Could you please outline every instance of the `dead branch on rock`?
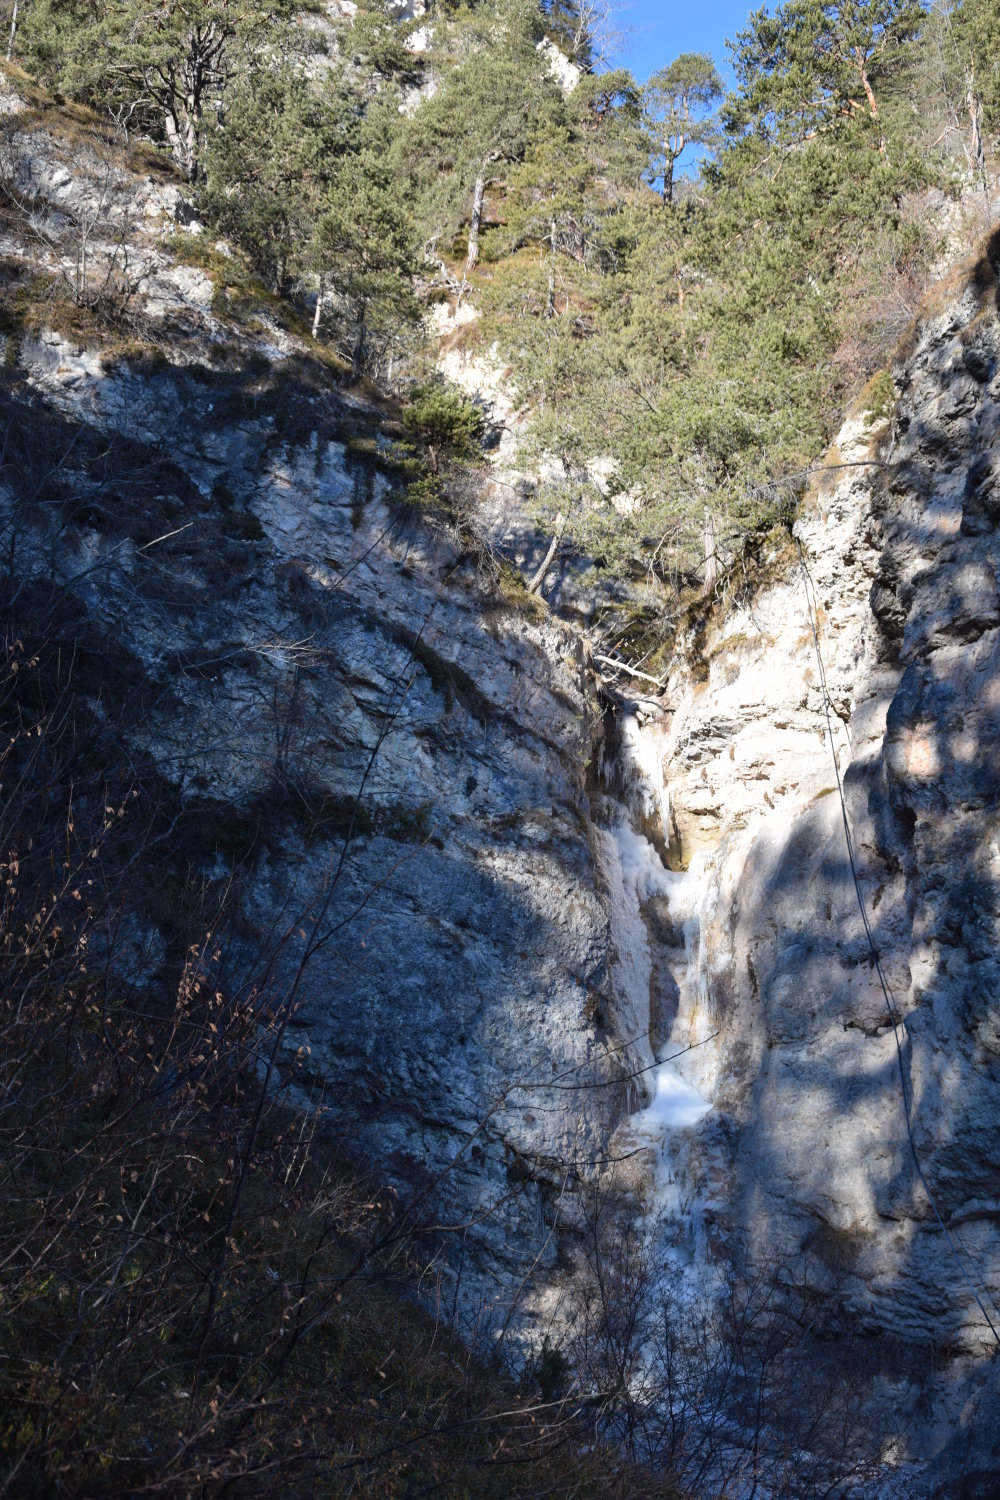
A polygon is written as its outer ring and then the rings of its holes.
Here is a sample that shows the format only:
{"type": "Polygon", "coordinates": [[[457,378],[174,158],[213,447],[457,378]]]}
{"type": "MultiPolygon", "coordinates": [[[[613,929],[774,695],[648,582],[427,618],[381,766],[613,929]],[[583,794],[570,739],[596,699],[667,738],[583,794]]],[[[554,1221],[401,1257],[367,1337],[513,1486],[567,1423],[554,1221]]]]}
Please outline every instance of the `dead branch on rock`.
{"type": "Polygon", "coordinates": [[[554,558],[562,537],[566,522],[564,514],[560,512],[556,518],[556,530],[542,563],[527,585],[527,592],[532,595],[539,591],[554,558]]]}

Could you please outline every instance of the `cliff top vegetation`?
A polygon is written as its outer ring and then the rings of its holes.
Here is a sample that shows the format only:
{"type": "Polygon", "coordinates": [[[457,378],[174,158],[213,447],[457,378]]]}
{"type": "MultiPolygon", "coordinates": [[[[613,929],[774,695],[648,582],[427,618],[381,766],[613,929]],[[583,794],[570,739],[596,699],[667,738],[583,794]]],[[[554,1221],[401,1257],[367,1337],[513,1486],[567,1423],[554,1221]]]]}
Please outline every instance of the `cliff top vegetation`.
{"type": "Polygon", "coordinates": [[[11,56],[58,99],[87,105],[131,135],[159,143],[188,182],[199,214],[247,256],[255,274],[345,360],[355,381],[366,375],[403,400],[431,374],[436,352],[424,335],[420,308],[432,299],[471,304],[480,314],[464,345],[502,362],[527,422],[518,428],[524,448],[562,463],[564,495],[550,490],[537,507],[542,525],[568,513],[567,544],[605,570],[677,586],[727,567],[788,514],[788,498],[835,429],[839,411],[882,367],[935,265],[990,217],[989,164],[1000,120],[997,48],[988,0],[922,5],[915,0],[796,1],[752,13],[731,44],[732,88],[726,89],[711,58],[696,53],[669,60],[643,86],[614,64],[608,6],[516,0],[432,4],[423,14],[380,0],[357,7],[191,0],[159,8],[150,26],[141,0],[95,5],[74,0],[6,1],[11,56]]]}

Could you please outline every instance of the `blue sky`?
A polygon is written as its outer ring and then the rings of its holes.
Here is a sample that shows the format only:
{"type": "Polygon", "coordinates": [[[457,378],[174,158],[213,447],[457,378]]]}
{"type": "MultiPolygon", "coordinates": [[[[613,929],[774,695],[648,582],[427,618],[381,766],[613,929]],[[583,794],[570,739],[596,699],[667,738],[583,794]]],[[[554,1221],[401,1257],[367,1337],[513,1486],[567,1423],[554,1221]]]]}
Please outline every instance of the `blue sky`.
{"type": "Polygon", "coordinates": [[[725,40],[742,27],[750,10],[758,8],[762,0],[623,0],[618,21],[630,34],[626,36],[622,62],[642,81],[684,51],[706,51],[711,53],[724,76],[728,74],[725,40]]]}

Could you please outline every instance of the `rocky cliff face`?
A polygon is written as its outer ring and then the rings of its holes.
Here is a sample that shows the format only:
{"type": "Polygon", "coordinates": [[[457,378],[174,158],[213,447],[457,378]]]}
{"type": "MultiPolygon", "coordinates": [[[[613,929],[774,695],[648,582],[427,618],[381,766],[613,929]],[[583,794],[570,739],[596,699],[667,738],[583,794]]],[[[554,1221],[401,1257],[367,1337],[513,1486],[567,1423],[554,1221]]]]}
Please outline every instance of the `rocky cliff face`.
{"type": "MultiPolygon", "coordinates": [[[[475,1310],[535,1258],[554,1258],[549,1198],[564,1186],[568,1163],[597,1161],[622,1110],[623,1088],[586,1095],[585,1084],[623,1072],[609,969],[608,921],[584,785],[599,715],[580,640],[522,592],[506,603],[453,536],[429,527],[390,495],[369,438],[375,415],[316,391],[289,360],[277,396],[256,395],[202,369],[111,370],[53,335],[17,349],[19,398],[7,417],[44,423],[46,499],[27,514],[8,493],[4,521],[22,579],[54,587],[87,621],[93,651],[126,663],[143,693],[119,696],[105,684],[106,713],[138,778],[165,786],[201,852],[189,877],[228,886],[235,968],[269,963],[287,988],[297,973],[307,934],[320,941],[299,982],[300,1004],[287,1034],[288,1076],[299,1095],[314,1089],[353,1152],[377,1160],[403,1192],[431,1186],[426,1214],[472,1223],[462,1313],[475,1310]],[[96,442],[118,471],[112,489],[90,452],[96,442]]],[[[151,915],[149,949],[166,952],[151,915]]]]}
{"type": "Polygon", "coordinates": [[[697,898],[697,974],[670,928],[670,890],[646,893],[651,932],[665,927],[659,1044],[704,1044],[678,1064],[714,1105],[682,1145],[668,1133],[665,1164],[693,1207],[671,1230],[709,1261],[743,1241],[787,1288],[806,1261],[824,1309],[825,1336],[878,1374],[878,1399],[897,1413],[896,1457],[931,1462],[905,1482],[918,1490],[942,1481],[945,1493],[991,1493],[999,1432],[993,1338],[971,1292],[974,1285],[995,1324],[1000,1285],[997,997],[1000,605],[996,527],[1000,393],[995,246],[977,267],[937,292],[893,370],[898,394],[892,419],[870,427],[852,417],[814,484],[794,533],[802,551],[774,561],[778,578],[733,609],[706,641],[689,640],[670,682],[662,772],[669,803],[666,834],[697,898]],[[900,1023],[895,1033],[855,893],[831,748],[843,784],[861,894],[900,1023]],[[958,1248],[953,1253],[913,1164],[901,1089],[900,1062],[911,1102],[913,1137],[925,1180],[958,1248]]]}
{"type": "MultiPolygon", "coordinates": [[[[682,638],[662,706],[619,707],[607,742],[585,633],[591,603],[564,566],[546,609],[391,495],[373,408],[336,393],[303,342],[262,317],[254,337],[234,339],[209,276],[174,265],[161,248],[163,194],[152,185],[144,315],[162,327],[169,358],[110,361],[56,333],[7,340],[2,527],[15,611],[76,652],[93,687],[86,707],[109,756],[160,803],[178,849],[138,875],[129,951],[146,981],[175,979],[185,885],[197,884],[224,903],[230,973],[260,972],[299,999],[279,1071],[290,1092],[315,1099],[353,1154],[371,1158],[429,1222],[463,1228],[445,1265],[454,1317],[488,1328],[528,1276],[535,1315],[557,1316],[580,1240],[582,1188],[623,1160],[634,1219],[657,1209],[656,1267],[695,1304],[712,1306],[720,1266],[753,1260],[822,1340],[824,1369],[865,1370],[862,1424],[876,1493],[909,1493],[992,1474],[1000,1422],[989,1335],[968,1283],[990,1308],[1000,1291],[1000,977],[996,955],[1000,900],[1000,552],[1000,330],[991,257],[938,293],[897,364],[895,413],[873,428],[852,417],[809,494],[791,544],[711,628],[682,638]],[[862,897],[899,1017],[898,1045],[856,898],[832,753],[843,784],[862,897]],[[902,1101],[900,1057],[925,1181],[965,1260],[960,1271],[915,1169],[902,1101]]],[[[477,520],[486,538],[531,572],[544,547],[503,486],[491,487],[477,520]]],[[[43,150],[32,192],[60,191],[43,150]]]]}
{"type": "Polygon", "coordinates": [[[41,232],[29,236],[15,212],[0,226],[12,301],[30,311],[5,323],[1,515],[14,630],[56,641],[93,689],[82,708],[111,774],[120,764],[145,801],[164,810],[157,852],[136,883],[135,979],[168,986],[175,981],[190,886],[222,906],[229,978],[265,973],[269,989],[298,996],[279,1073],[287,1089],[318,1104],[353,1156],[369,1159],[413,1205],[416,1222],[466,1226],[442,1274],[456,1280],[452,1315],[486,1327],[529,1267],[553,1265],[566,1178],[591,1174],[625,1108],[627,1062],[611,976],[606,889],[586,788],[602,718],[582,639],[458,532],[419,514],[392,493],[379,409],[336,391],[336,371],[259,289],[231,286],[228,248],[175,239],[183,208],[176,186],[136,172],[96,131],[69,149],[54,109],[37,118],[8,95],[10,190],[30,201],[41,232]],[[101,292],[116,289],[119,338],[101,340],[101,292]],[[68,334],[44,327],[53,302],[68,334]],[[80,271],[81,225],[91,234],[80,271]]]}

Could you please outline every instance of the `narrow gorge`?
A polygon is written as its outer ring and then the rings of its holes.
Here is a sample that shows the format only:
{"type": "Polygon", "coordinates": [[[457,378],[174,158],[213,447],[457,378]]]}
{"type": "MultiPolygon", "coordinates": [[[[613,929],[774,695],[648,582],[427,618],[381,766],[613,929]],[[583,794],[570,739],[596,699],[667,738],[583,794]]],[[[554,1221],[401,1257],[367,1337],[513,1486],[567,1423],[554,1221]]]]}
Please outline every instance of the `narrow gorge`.
{"type": "MultiPolygon", "coordinates": [[[[649,312],[617,242],[601,245],[607,296],[557,278],[557,190],[523,141],[478,158],[465,241],[427,239],[419,271],[365,220],[379,152],[362,142],[363,174],[305,230],[296,219],[269,292],[227,217],[238,197],[117,132],[112,160],[86,107],[44,95],[10,60],[0,111],[4,299],[0,329],[0,536],[7,597],[2,673],[0,1144],[11,1197],[11,1326],[0,1347],[12,1394],[0,1421],[1,1496],[257,1496],[279,1481],[289,1496],[537,1495],[988,1500],[1000,1469],[1000,545],[1000,235],[982,234],[980,195],[911,183],[895,195],[939,212],[935,280],[882,370],[822,386],[815,349],[789,360],[798,429],[772,446],[740,380],[698,367],[723,312],[688,332],[715,242],[668,263],[649,312]],[[571,319],[574,351],[642,309],[657,341],[667,300],[685,373],[663,358],[641,390],[623,348],[539,355],[533,330],[571,319]],[[771,465],[702,462],[705,411],[771,465]],[[573,404],[582,388],[645,400],[641,423],[573,404]],[[794,469],[834,428],[808,404],[852,390],[835,443],[794,469]],[[329,1418],[333,1435],[300,1469],[298,1449],[329,1418]],[[653,387],[678,427],[650,436],[653,387]],[[107,1440],[99,1423],[119,1407],[133,1426],[107,1440]],[[515,279],[529,264],[545,283],[540,304],[515,279]],[[107,1364],[138,1328],[134,1368],[107,1364]],[[666,497],[633,482],[639,454],[666,497]],[[94,1139],[107,1156],[74,1178],[94,1139]],[[305,241],[333,259],[294,262],[305,241]],[[42,1353],[16,1353],[37,1324],[42,1353]]],[[[450,96],[424,55],[457,8],[361,7],[356,55],[342,41],[359,10],[328,6],[308,24],[333,39],[303,90],[344,63],[361,100],[274,191],[259,242],[278,243],[279,202],[392,86],[393,131],[450,96]]],[[[641,113],[620,74],[571,49],[544,6],[522,49],[553,116],[583,94],[581,140],[641,113]]],[[[618,211],[613,135],[566,257],[582,277],[592,220],[618,211]]],[[[633,195],[643,212],[672,215],[674,157],[662,140],[633,195]]],[[[686,165],[675,216],[696,219],[703,180],[686,165]]],[[[782,348],[802,334],[779,307],[782,348]]],[[[719,297],[741,338],[735,289],[719,297]]]]}
{"type": "MultiPolygon", "coordinates": [[[[365,409],[315,392],[286,357],[279,415],[241,399],[238,380],[183,368],[105,368],[55,335],[16,348],[22,422],[44,413],[47,450],[64,454],[47,502],[28,516],[9,493],[5,526],[25,590],[53,578],[84,655],[111,668],[93,705],[196,829],[201,855],[184,878],[226,884],[238,911],[228,965],[255,965],[273,947],[290,983],[302,952],[276,939],[289,924],[319,923],[279,1068],[300,1098],[316,1097],[351,1151],[378,1162],[401,1194],[423,1183],[427,1213],[467,1228],[438,1265],[451,1317],[477,1338],[515,1320],[523,1340],[572,1322],[592,1192],[608,1183],[655,1238],[663,1294],[698,1317],[734,1278],[768,1277],[768,1299],[809,1308],[815,1368],[864,1388],[860,1426],[894,1413],[871,1473],[896,1465],[918,1485],[969,1470],[992,1473],[998,1427],[989,1333],[968,1282],[992,1308],[998,1287],[996,892],[998,562],[993,530],[1000,338],[993,250],[934,296],[893,370],[897,396],[891,417],[852,416],[810,485],[792,534],[764,580],[681,635],[662,697],[608,700],[578,617],[519,593],[499,598],[474,556],[393,504],[365,409]],[[147,498],[140,515],[82,455],[96,443],[126,446],[147,498]],[[844,835],[840,779],[863,899],[900,1021],[897,1040],[860,914],[844,835]],[[913,1167],[900,1084],[901,1057],[921,1168],[966,1264],[956,1260],[913,1167]]],[[[149,888],[126,949],[140,969],[176,963],[149,888]]]]}

